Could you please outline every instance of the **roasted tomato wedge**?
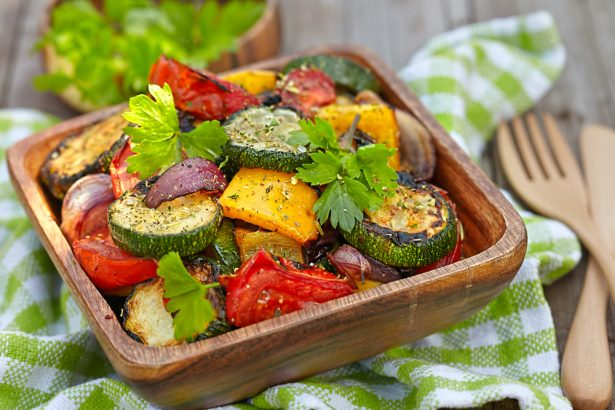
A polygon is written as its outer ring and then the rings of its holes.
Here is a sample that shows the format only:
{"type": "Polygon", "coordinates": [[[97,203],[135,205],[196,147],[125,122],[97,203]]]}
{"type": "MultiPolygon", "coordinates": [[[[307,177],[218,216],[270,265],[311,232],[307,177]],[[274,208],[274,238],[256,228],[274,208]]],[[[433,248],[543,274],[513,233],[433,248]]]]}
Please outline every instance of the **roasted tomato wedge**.
{"type": "Polygon", "coordinates": [[[133,285],[151,278],[156,277],[157,264],[156,260],[136,257],[118,248],[110,237],[108,231],[77,240],[73,244],[73,250],[76,257],[82,267],[97,288],[107,291],[133,285]]]}
{"type": "Polygon", "coordinates": [[[128,165],[126,159],[135,154],[132,150],[130,140],[125,143],[124,147],[115,154],[111,162],[109,170],[113,187],[115,197],[117,198],[127,190],[135,186],[140,180],[138,173],[130,173],[127,171],[128,165]]]}
{"type": "Polygon", "coordinates": [[[353,288],[348,279],[340,279],[335,275],[320,268],[303,265],[281,258],[275,258],[269,253],[261,249],[255,255],[239,268],[235,276],[220,276],[219,280],[227,291],[226,308],[227,317],[230,323],[239,327],[245,326],[304,308],[316,303],[321,303],[353,293],[353,288]]]}
{"type": "Polygon", "coordinates": [[[249,106],[259,105],[259,100],[240,86],[220,79],[213,74],[206,71],[195,70],[172,59],[162,56],[151,68],[148,82],[162,86],[167,82],[173,91],[175,106],[204,120],[221,120],[238,111],[249,106]]]}
{"type": "Polygon", "coordinates": [[[319,69],[302,67],[290,71],[286,76],[278,91],[281,97],[281,106],[290,106],[299,110],[306,116],[310,118],[314,115],[313,109],[319,107],[333,103],[336,98],[335,86],[333,81],[329,76],[319,69]]]}

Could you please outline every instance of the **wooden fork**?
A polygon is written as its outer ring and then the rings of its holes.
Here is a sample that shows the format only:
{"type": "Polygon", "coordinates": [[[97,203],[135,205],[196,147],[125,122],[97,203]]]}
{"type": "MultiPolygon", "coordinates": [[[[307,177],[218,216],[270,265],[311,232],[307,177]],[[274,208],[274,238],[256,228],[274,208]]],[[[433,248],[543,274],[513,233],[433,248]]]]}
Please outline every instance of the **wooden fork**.
{"type": "MultiPolygon", "coordinates": [[[[615,261],[608,246],[604,246],[599,236],[601,232],[596,226],[590,214],[589,197],[577,162],[551,116],[547,114],[542,116],[551,151],[547,146],[535,115],[529,113],[526,117],[527,133],[522,119],[516,117],[512,122],[512,135],[506,123],[499,126],[498,133],[498,149],[503,169],[510,183],[521,198],[536,211],[567,223],[579,236],[603,271],[612,299],[614,295],[615,261]]],[[[575,408],[604,409],[610,401],[612,384],[611,366],[605,320],[607,295],[599,286],[605,286],[603,279],[591,260],[583,290],[568,339],[562,362],[562,381],[565,390],[575,408]]]]}
{"type": "Polygon", "coordinates": [[[564,222],[575,231],[585,246],[595,258],[606,277],[611,297],[615,302],[615,258],[601,243],[598,232],[589,211],[587,192],[579,166],[568,145],[551,115],[543,113],[543,121],[551,151],[549,148],[534,114],[526,115],[527,131],[521,118],[517,117],[512,120],[512,134],[506,124],[499,125],[497,141],[499,154],[504,172],[515,191],[531,208],[542,214],[564,222]]]}

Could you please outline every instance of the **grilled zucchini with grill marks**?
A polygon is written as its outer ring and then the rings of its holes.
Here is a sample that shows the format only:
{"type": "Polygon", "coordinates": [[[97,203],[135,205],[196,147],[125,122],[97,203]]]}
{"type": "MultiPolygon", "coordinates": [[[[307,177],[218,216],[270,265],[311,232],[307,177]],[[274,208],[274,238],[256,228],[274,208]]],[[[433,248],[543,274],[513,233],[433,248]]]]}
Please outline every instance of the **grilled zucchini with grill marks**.
{"type": "Polygon", "coordinates": [[[352,245],[366,254],[388,265],[398,267],[419,267],[433,263],[450,252],[457,242],[457,221],[452,207],[434,186],[426,183],[416,183],[410,174],[398,172],[398,187],[394,195],[384,200],[384,204],[377,211],[366,211],[364,219],[361,223],[357,223],[351,232],[342,232],[345,239],[352,245]]]}
{"type": "Polygon", "coordinates": [[[292,145],[287,142],[293,131],[300,130],[299,121],[301,117],[296,111],[286,108],[252,107],[234,114],[225,122],[224,127],[229,139],[224,149],[225,154],[229,157],[229,162],[236,167],[257,168],[286,172],[293,172],[304,163],[309,161],[309,156],[305,147],[292,145]]]}
{"type": "MultiPolygon", "coordinates": [[[[152,346],[168,346],[183,343],[174,338],[173,317],[165,308],[163,297],[164,291],[164,280],[160,278],[154,278],[136,286],[132,293],[127,297],[122,314],[124,327],[131,337],[140,342],[152,346]]],[[[230,330],[230,325],[226,322],[224,306],[224,292],[219,288],[210,288],[207,297],[218,314],[217,319],[212,322],[203,333],[197,336],[196,340],[212,337],[230,330]]],[[[185,266],[191,275],[203,283],[210,283],[216,281],[218,274],[216,266],[212,264],[204,257],[196,257],[186,262],[185,266]]]]}
{"type": "Polygon", "coordinates": [[[159,258],[169,252],[176,251],[182,256],[187,256],[195,254],[203,250],[214,240],[222,219],[222,212],[215,197],[201,191],[177,198],[171,201],[164,202],[155,208],[148,208],[144,200],[155,178],[139,182],[133,189],[126,191],[123,195],[110,205],[108,212],[109,227],[113,240],[117,246],[137,256],[159,258]]]}
{"type": "Polygon", "coordinates": [[[123,130],[129,123],[122,117],[122,113],[118,113],[92,126],[77,134],[65,138],[48,156],[41,169],[41,179],[48,188],[55,198],[62,199],[72,184],[85,175],[100,172],[107,173],[112,158],[117,151],[123,147],[126,139],[123,130]]]}

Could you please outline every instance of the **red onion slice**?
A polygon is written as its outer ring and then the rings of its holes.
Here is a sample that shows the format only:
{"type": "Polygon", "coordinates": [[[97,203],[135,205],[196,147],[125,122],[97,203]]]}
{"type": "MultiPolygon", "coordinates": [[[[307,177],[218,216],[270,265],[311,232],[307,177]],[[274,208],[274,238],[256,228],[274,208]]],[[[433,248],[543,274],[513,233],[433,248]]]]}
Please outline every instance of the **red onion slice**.
{"type": "Polygon", "coordinates": [[[228,185],[224,175],[214,162],[198,157],[187,159],[171,167],[162,174],[152,186],[145,198],[145,204],[151,208],[155,208],[164,202],[199,191],[223,191],[228,185]]]}
{"type": "Polygon", "coordinates": [[[361,282],[367,279],[383,283],[388,283],[402,278],[397,270],[361,253],[360,251],[349,245],[344,244],[333,253],[328,254],[327,257],[337,270],[351,278],[356,282],[361,282]]]}
{"type": "Polygon", "coordinates": [[[76,240],[95,233],[96,232],[107,228],[107,211],[108,207],[115,199],[113,188],[110,176],[105,174],[92,174],[84,177],[75,182],[67,192],[63,201],[61,216],[62,220],[61,225],[61,229],[71,244],[76,240]]]}

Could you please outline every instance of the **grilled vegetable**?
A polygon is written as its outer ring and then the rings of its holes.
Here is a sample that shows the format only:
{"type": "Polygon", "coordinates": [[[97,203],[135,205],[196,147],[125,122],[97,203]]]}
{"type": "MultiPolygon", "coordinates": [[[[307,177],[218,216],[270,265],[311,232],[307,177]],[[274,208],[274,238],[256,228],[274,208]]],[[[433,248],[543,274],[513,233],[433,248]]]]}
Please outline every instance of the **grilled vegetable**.
{"type": "Polygon", "coordinates": [[[169,346],[183,343],[174,338],[173,319],[171,315],[165,308],[163,299],[164,287],[164,281],[160,278],[155,278],[144,283],[137,285],[133,291],[126,300],[123,313],[125,330],[136,340],[147,345],[154,346],[169,346]]]}
{"type": "MultiPolygon", "coordinates": [[[[168,346],[183,343],[174,338],[173,316],[166,310],[163,296],[164,292],[164,280],[160,278],[155,278],[144,283],[138,284],[126,300],[123,313],[124,327],[133,338],[142,343],[152,346],[168,346]]],[[[230,326],[226,323],[224,311],[224,295],[220,289],[210,289],[206,295],[218,313],[218,319],[211,323],[203,333],[196,338],[201,339],[214,336],[230,330],[230,326]]],[[[186,262],[186,267],[191,275],[203,283],[210,283],[215,281],[215,268],[201,257],[186,262]]]]}
{"type": "Polygon", "coordinates": [[[353,61],[343,57],[328,55],[314,55],[310,56],[300,57],[291,61],[284,67],[283,72],[288,72],[294,69],[304,66],[318,68],[327,74],[337,85],[347,89],[352,92],[356,93],[363,90],[370,89],[368,90],[378,91],[379,85],[377,80],[370,70],[353,61]]]}
{"type": "Polygon", "coordinates": [[[396,109],[395,112],[396,119],[400,129],[400,139],[401,167],[402,169],[411,173],[415,179],[421,181],[431,179],[435,171],[436,163],[436,155],[434,146],[431,135],[427,129],[417,120],[407,112],[396,109]]]}
{"type": "Polygon", "coordinates": [[[330,300],[351,294],[354,290],[348,280],[338,278],[333,274],[322,269],[299,264],[280,258],[276,259],[269,253],[260,249],[256,254],[239,269],[236,275],[221,278],[221,282],[227,289],[226,312],[229,323],[239,327],[245,326],[283,314],[289,313],[317,303],[323,303],[330,300]]]}
{"type": "Polygon", "coordinates": [[[333,253],[328,255],[328,259],[338,271],[353,279],[357,284],[364,283],[368,280],[374,281],[380,283],[388,283],[402,278],[397,270],[363,254],[351,246],[344,244],[333,253]]]}
{"type": "Polygon", "coordinates": [[[214,162],[198,157],[194,157],[182,161],[174,165],[165,171],[156,181],[151,187],[145,198],[145,204],[150,208],[155,208],[164,202],[199,191],[206,191],[211,192],[222,191],[227,187],[227,182],[223,174],[214,162]]]}
{"type": "Polygon", "coordinates": [[[304,263],[301,245],[294,240],[277,232],[265,231],[253,231],[241,228],[236,228],[235,235],[242,263],[245,262],[261,249],[265,250],[276,256],[302,263],[304,263]]]}
{"type": "Polygon", "coordinates": [[[389,159],[389,165],[396,170],[399,169],[400,162],[399,149],[399,136],[400,132],[396,120],[394,111],[386,105],[380,104],[346,105],[339,105],[333,104],[322,108],[318,113],[317,116],[329,122],[333,127],[337,135],[339,136],[346,132],[350,127],[356,115],[360,115],[360,120],[358,124],[358,129],[365,132],[372,137],[376,143],[381,143],[390,148],[394,148],[398,151],[389,159]]]}
{"type": "Polygon", "coordinates": [[[305,162],[309,161],[309,157],[305,148],[292,145],[287,142],[292,132],[300,129],[299,122],[300,116],[293,110],[282,108],[275,109],[266,107],[254,107],[242,111],[234,115],[226,121],[224,128],[229,138],[228,144],[223,148],[225,153],[229,158],[229,162],[237,167],[260,168],[286,172],[293,172],[305,162]]]}
{"type": "Polygon", "coordinates": [[[92,174],[79,179],[67,192],[62,205],[61,216],[61,229],[71,245],[76,240],[95,233],[108,230],[106,216],[108,207],[115,199],[112,188],[111,179],[107,174],[92,174]]]}
{"type": "Polygon", "coordinates": [[[174,250],[183,256],[193,255],[205,249],[214,239],[222,218],[222,212],[214,197],[202,192],[197,192],[163,203],[158,208],[149,208],[145,203],[145,198],[154,180],[141,181],[133,189],[126,192],[109,207],[108,215],[109,225],[114,242],[121,248],[135,255],[157,258],[174,250]]]}
{"type": "Polygon", "coordinates": [[[100,172],[107,173],[113,155],[124,145],[123,130],[128,124],[120,112],[92,126],[77,134],[65,138],[48,156],[41,169],[41,179],[55,197],[61,200],[72,184],[85,175],[100,172]]]}
{"type": "Polygon", "coordinates": [[[111,161],[109,169],[109,173],[111,177],[115,196],[117,198],[127,190],[133,188],[140,180],[138,173],[129,173],[127,170],[128,167],[127,158],[135,154],[132,150],[132,146],[129,138],[128,138],[121,149],[116,152],[111,161]]]}
{"type": "Polygon", "coordinates": [[[235,238],[233,224],[232,220],[224,218],[215,238],[213,242],[207,250],[207,254],[213,258],[220,266],[220,270],[222,274],[233,274],[234,272],[241,264],[238,247],[235,242],[235,238]]]}
{"type": "Polygon", "coordinates": [[[377,211],[366,211],[364,220],[356,225],[351,232],[343,232],[345,239],[356,248],[377,260],[391,266],[400,267],[418,267],[431,264],[450,252],[457,242],[457,221],[452,207],[434,186],[426,183],[416,183],[409,174],[400,172],[398,180],[399,185],[394,195],[385,199],[383,204],[377,211]]]}
{"type": "Polygon", "coordinates": [[[149,77],[150,84],[156,84],[162,87],[167,82],[173,91],[176,107],[193,114],[204,120],[221,120],[238,111],[250,106],[259,105],[258,99],[240,86],[218,78],[212,73],[196,70],[162,55],[157,62],[152,66],[149,77]]]}
{"type": "Polygon", "coordinates": [[[107,230],[107,232],[77,240],[73,244],[73,249],[75,256],[86,273],[97,288],[107,291],[115,290],[141,282],[156,276],[157,264],[155,260],[136,257],[118,248],[111,239],[107,230]]]}
{"type": "Polygon", "coordinates": [[[317,193],[310,187],[304,183],[295,179],[293,174],[261,169],[242,168],[231,181],[219,201],[225,216],[230,218],[242,220],[272,231],[278,231],[302,244],[317,238],[318,232],[313,207],[318,197],[317,193]]]}
{"type": "Polygon", "coordinates": [[[273,71],[261,70],[245,70],[223,76],[222,79],[231,83],[239,85],[252,94],[259,94],[263,92],[274,90],[275,88],[277,77],[277,73],[273,71]]]}
{"type": "Polygon", "coordinates": [[[301,67],[292,70],[286,75],[281,85],[277,90],[281,97],[281,105],[293,107],[302,112],[305,117],[312,118],[314,114],[314,110],[320,107],[333,103],[336,98],[335,89],[333,80],[321,70],[312,68],[301,67]]]}

